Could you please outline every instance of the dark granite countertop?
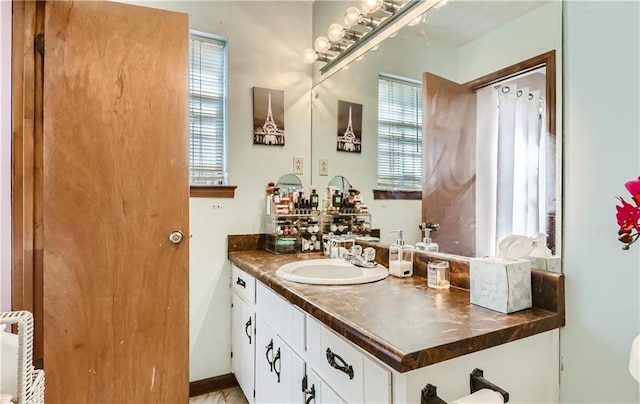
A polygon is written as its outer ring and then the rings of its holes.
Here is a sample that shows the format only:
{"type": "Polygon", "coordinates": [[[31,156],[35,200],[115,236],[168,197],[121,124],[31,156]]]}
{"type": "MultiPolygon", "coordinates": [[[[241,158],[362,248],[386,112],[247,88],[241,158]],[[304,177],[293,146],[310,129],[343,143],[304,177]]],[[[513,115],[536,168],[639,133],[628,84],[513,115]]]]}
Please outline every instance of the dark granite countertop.
{"type": "Polygon", "coordinates": [[[335,285],[327,286],[302,284],[286,281],[275,275],[276,270],[283,264],[298,260],[323,258],[323,254],[313,253],[277,255],[261,250],[229,251],[230,261],[291,302],[349,340],[399,372],[405,372],[564,326],[564,279],[562,275],[539,271],[531,271],[534,308],[510,314],[504,314],[470,304],[469,290],[452,286],[449,290],[435,290],[427,287],[425,278],[416,276],[404,279],[389,277],[381,281],[359,285],[335,285]]]}

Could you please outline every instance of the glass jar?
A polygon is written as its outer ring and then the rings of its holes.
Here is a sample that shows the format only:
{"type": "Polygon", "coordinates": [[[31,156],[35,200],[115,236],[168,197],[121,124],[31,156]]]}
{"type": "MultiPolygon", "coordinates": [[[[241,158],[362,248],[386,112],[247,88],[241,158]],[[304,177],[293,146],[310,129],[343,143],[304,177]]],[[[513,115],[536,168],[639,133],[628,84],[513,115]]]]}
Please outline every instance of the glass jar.
{"type": "Polygon", "coordinates": [[[449,261],[429,261],[427,267],[427,286],[436,289],[447,289],[450,287],[449,274],[449,261]]]}

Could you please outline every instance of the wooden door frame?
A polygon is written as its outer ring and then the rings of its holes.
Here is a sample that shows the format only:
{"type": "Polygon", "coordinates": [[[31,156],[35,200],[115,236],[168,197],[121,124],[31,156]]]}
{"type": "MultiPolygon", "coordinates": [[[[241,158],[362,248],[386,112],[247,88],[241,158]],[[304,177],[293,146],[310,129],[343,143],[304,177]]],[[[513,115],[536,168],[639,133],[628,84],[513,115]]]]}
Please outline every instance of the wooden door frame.
{"type": "MultiPolygon", "coordinates": [[[[552,50],[499,70],[463,84],[474,91],[505,80],[526,73],[544,66],[545,68],[545,105],[547,116],[547,131],[552,138],[556,139],[556,74],[556,51],[552,50]]],[[[553,211],[547,217],[547,245],[555,254],[556,250],[556,230],[557,226],[556,219],[557,215],[556,210],[559,203],[556,198],[556,204],[553,211]]],[[[556,160],[556,154],[552,157],[556,160]]]]}
{"type": "Polygon", "coordinates": [[[507,67],[465,83],[464,85],[475,91],[490,85],[536,69],[543,66],[546,66],[545,77],[545,87],[546,97],[545,97],[547,116],[547,130],[552,136],[556,136],[556,66],[555,49],[507,67]]]}
{"type": "Polygon", "coordinates": [[[44,17],[44,2],[32,0],[14,0],[12,4],[12,181],[11,207],[12,211],[12,293],[11,300],[12,310],[28,310],[34,314],[34,360],[41,368],[43,353],[42,304],[43,235],[42,216],[43,133],[42,128],[42,86],[43,62],[42,55],[36,51],[36,36],[43,31],[44,17]]]}

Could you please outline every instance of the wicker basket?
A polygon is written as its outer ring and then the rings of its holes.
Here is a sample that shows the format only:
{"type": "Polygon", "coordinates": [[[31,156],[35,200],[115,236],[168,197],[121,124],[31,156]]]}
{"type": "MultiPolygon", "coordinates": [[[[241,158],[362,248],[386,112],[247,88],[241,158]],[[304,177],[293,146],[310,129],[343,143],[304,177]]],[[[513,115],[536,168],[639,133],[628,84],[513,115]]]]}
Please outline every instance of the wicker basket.
{"type": "Polygon", "coordinates": [[[37,404],[44,403],[44,386],[45,378],[43,370],[35,369],[33,365],[33,317],[31,313],[27,311],[15,311],[13,312],[0,312],[0,325],[13,324],[17,324],[18,330],[18,359],[17,368],[18,372],[17,387],[17,396],[15,399],[17,404],[37,404]]]}

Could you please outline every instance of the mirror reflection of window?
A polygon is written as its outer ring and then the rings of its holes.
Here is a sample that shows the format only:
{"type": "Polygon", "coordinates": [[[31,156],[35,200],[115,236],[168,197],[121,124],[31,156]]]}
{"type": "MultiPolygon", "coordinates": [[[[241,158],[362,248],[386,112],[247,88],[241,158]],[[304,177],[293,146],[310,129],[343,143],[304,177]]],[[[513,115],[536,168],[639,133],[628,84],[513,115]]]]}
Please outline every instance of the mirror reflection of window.
{"type": "Polygon", "coordinates": [[[382,189],[421,189],[422,185],[423,160],[422,151],[422,102],[421,83],[414,80],[380,74],[378,83],[378,187],[382,189]]]}

